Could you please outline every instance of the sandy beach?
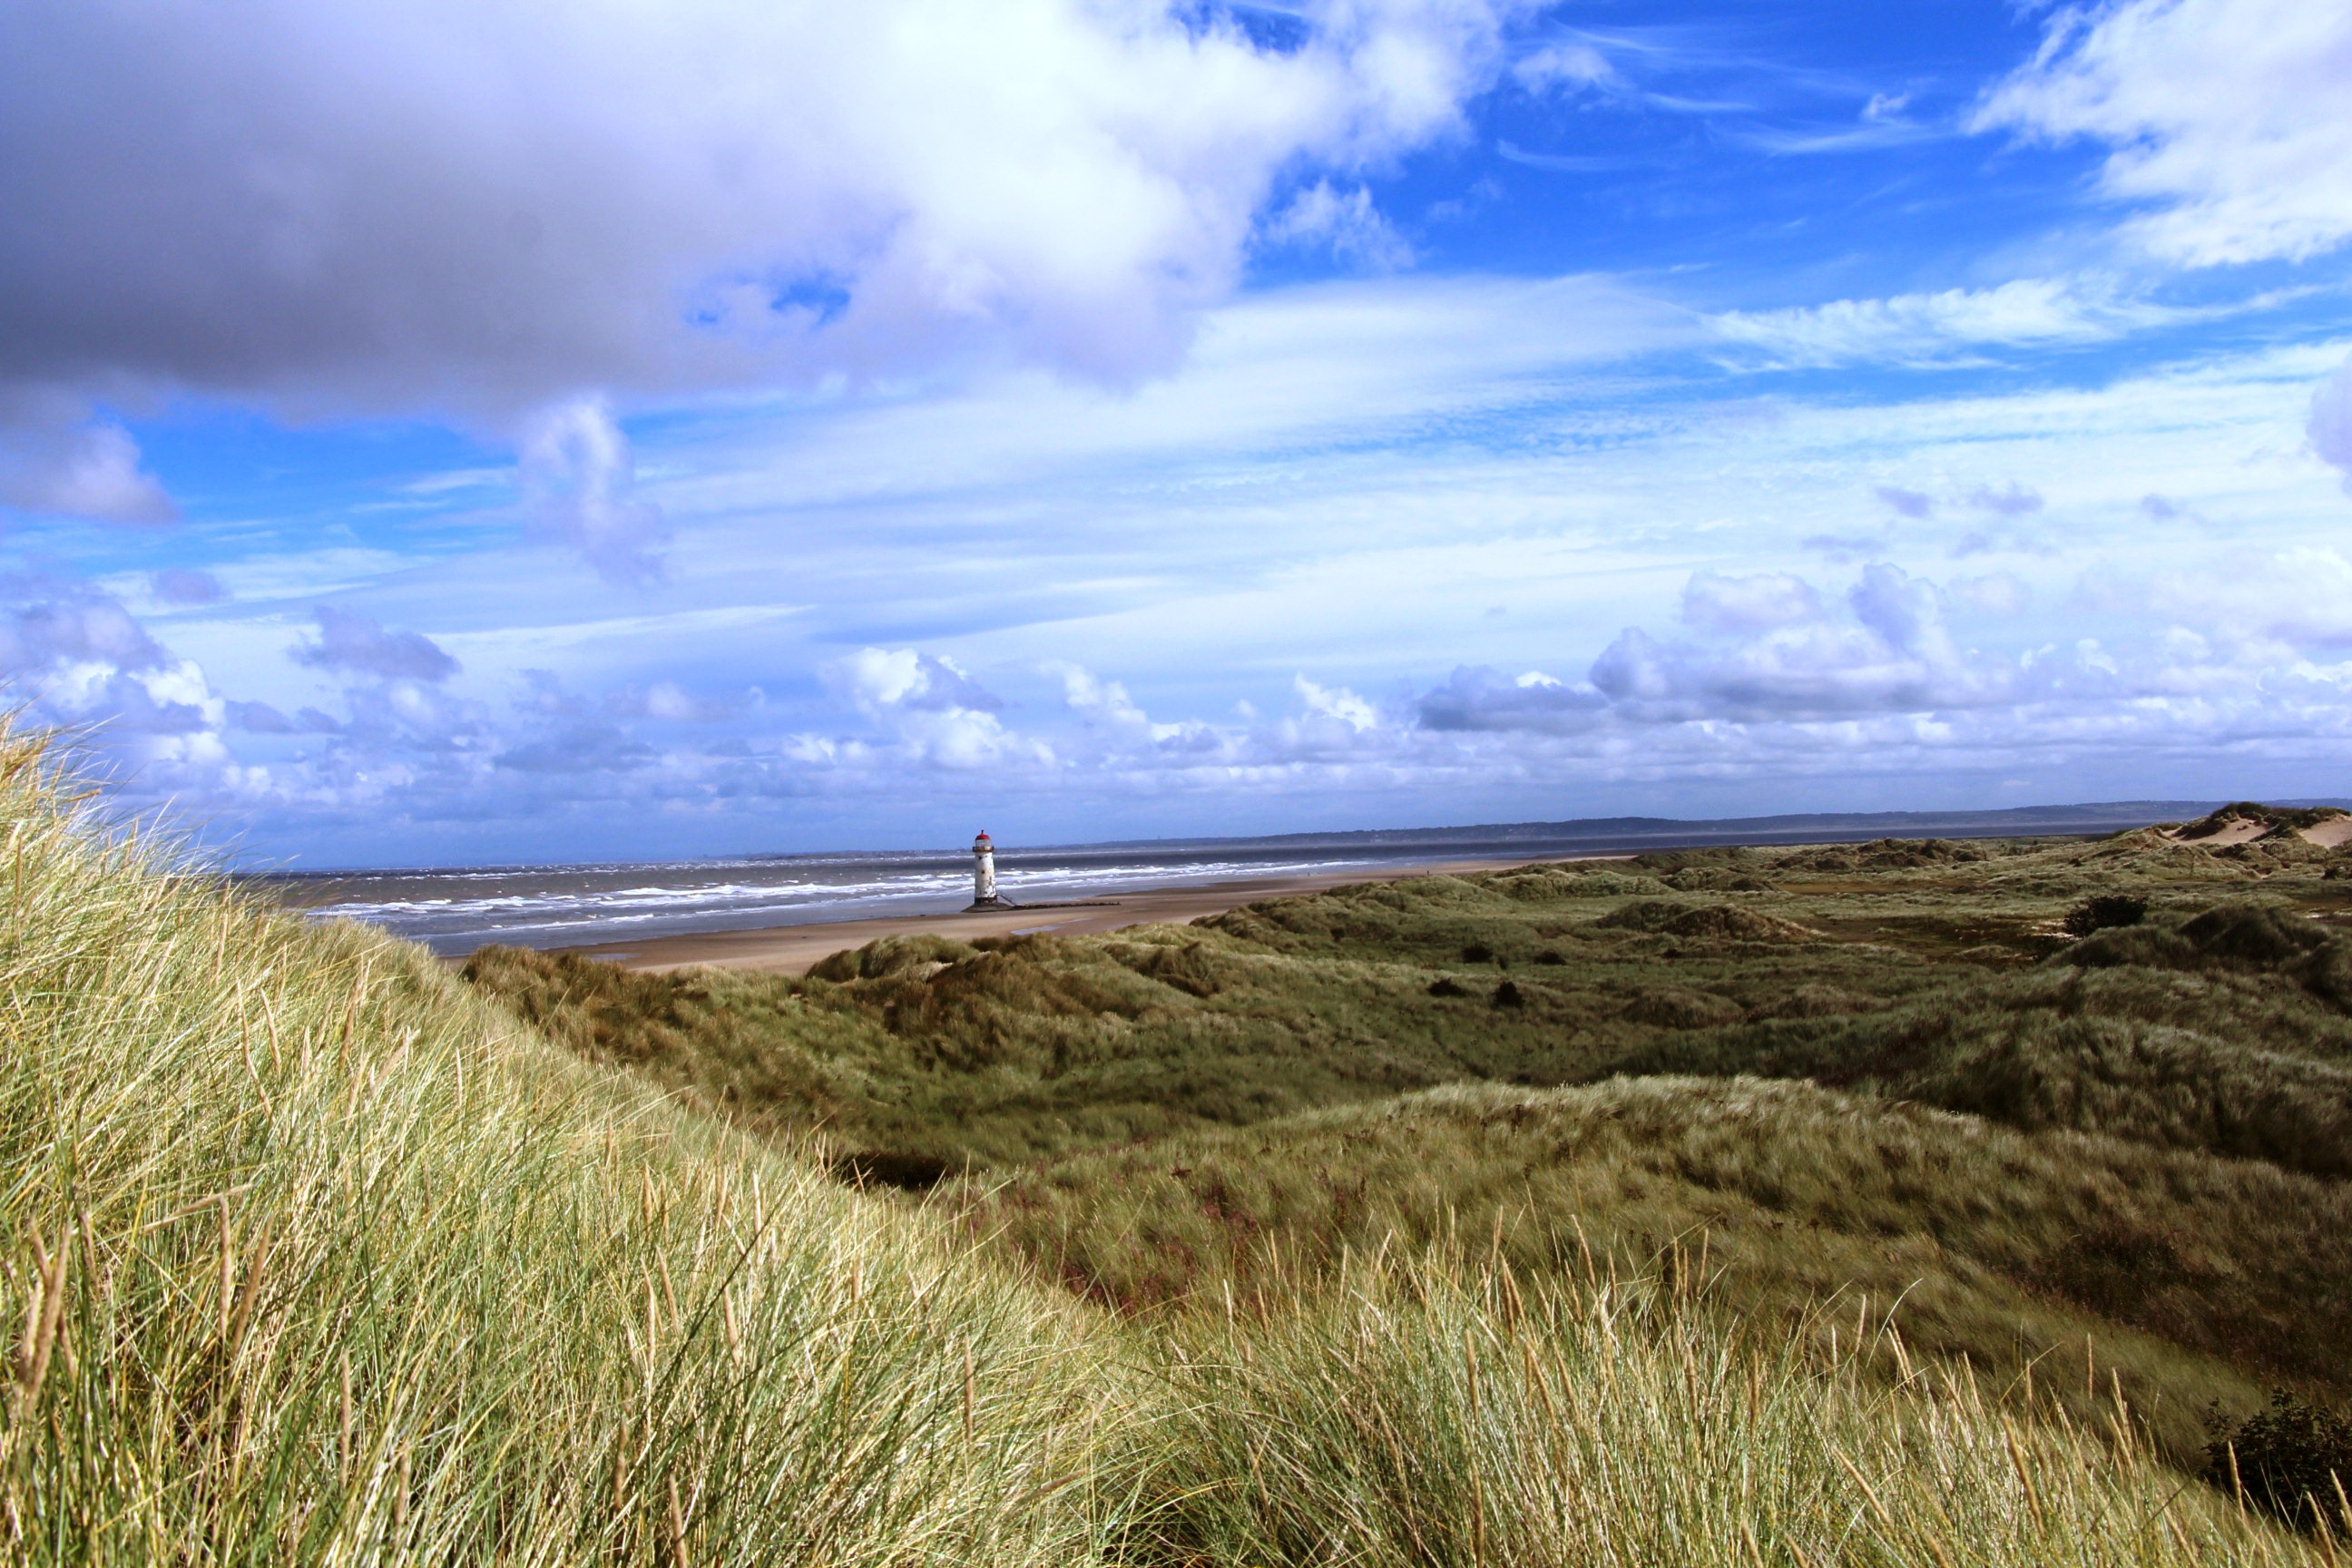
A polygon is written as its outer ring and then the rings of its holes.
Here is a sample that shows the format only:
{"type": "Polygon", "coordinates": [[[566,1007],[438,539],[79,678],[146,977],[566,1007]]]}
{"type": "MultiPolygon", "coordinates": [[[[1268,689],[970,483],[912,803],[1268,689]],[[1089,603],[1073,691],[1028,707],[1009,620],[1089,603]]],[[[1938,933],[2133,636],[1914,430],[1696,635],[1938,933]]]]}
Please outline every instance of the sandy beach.
{"type": "Polygon", "coordinates": [[[1036,932],[1072,934],[1099,933],[1144,923],[1185,923],[1260,900],[1315,892],[1339,886],[1418,876],[1496,869],[1534,862],[1523,857],[1365,868],[1341,873],[1229,879],[1200,885],[1155,888],[1128,894],[1000,911],[889,917],[808,923],[573,946],[562,950],[616,963],[632,969],[664,970],[706,964],[800,975],[825,956],[891,935],[922,933],[961,940],[1036,932]]]}

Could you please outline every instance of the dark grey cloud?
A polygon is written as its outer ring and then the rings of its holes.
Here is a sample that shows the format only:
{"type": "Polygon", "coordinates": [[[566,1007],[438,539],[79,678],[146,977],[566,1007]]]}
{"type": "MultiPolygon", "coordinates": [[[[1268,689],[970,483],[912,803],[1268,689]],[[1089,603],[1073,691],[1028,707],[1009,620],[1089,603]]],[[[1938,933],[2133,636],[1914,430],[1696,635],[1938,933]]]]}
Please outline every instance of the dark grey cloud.
{"type": "Polygon", "coordinates": [[[330,606],[320,606],[316,613],[320,628],[315,640],[298,643],[289,655],[298,663],[344,673],[394,679],[439,683],[459,670],[458,661],[420,633],[390,631],[364,614],[330,606]]]}

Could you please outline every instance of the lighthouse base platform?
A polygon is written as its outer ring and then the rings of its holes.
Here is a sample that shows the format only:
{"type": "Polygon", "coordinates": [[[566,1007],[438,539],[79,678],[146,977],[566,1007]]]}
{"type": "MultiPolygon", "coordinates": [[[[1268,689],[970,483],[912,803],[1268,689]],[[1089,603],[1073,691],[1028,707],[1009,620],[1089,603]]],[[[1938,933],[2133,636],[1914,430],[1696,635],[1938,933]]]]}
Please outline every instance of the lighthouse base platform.
{"type": "Polygon", "coordinates": [[[970,913],[1014,910],[1023,907],[1001,896],[992,896],[989,899],[974,900],[963,912],[970,913]]]}

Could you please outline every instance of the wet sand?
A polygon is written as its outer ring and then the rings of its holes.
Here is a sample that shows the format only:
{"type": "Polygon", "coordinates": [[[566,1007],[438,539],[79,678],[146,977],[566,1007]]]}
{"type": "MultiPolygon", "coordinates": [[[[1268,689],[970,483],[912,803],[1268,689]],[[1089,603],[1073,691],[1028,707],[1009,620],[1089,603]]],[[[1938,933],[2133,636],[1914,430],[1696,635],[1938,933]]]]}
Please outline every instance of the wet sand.
{"type": "Polygon", "coordinates": [[[825,956],[895,934],[930,934],[959,940],[1040,932],[1067,935],[1099,933],[1143,923],[1185,923],[1265,899],[1316,892],[1339,886],[1420,876],[1498,869],[1569,858],[1556,856],[1453,861],[1326,874],[1228,879],[1209,884],[1160,888],[1085,900],[998,911],[860,919],[580,945],[562,950],[641,970],[667,970],[702,964],[800,975],[825,956]]]}

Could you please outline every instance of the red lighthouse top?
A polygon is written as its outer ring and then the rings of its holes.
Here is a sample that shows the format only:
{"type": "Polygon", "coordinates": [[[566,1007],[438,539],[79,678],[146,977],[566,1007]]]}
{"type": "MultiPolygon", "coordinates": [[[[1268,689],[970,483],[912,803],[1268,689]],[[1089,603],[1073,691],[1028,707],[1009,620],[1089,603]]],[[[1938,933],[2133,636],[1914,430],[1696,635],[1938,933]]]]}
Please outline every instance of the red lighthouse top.
{"type": "Polygon", "coordinates": [[[986,831],[982,830],[974,840],[975,848],[992,844],[986,831]]]}

